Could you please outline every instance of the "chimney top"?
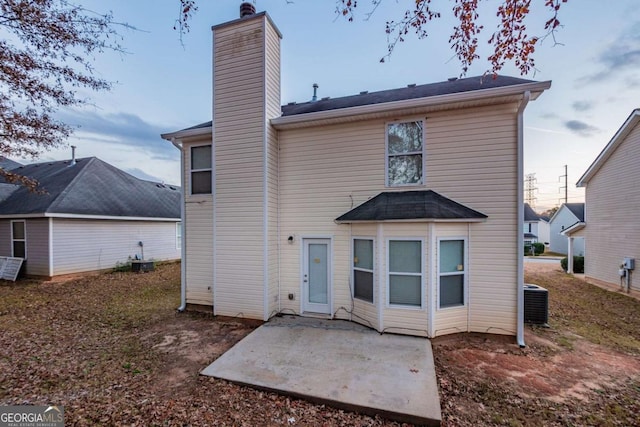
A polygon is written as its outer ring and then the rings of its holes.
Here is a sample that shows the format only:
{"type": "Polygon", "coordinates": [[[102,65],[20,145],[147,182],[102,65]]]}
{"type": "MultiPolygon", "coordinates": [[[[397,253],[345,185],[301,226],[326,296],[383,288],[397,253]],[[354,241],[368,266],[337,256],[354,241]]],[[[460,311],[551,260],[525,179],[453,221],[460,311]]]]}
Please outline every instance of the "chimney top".
{"type": "Polygon", "coordinates": [[[71,145],[72,153],[72,158],[70,163],[69,166],[72,166],[76,164],[76,147],[75,145],[71,145]]]}
{"type": "Polygon", "coordinates": [[[243,2],[240,6],[240,18],[245,18],[243,17],[254,15],[256,12],[255,6],[251,3],[247,2],[243,2]]]}

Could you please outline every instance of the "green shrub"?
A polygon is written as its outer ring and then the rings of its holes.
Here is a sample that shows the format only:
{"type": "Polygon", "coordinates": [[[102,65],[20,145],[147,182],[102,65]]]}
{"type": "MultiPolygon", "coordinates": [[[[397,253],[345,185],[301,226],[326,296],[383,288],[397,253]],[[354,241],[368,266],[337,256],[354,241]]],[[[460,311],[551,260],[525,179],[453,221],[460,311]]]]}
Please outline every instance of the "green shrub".
{"type": "MultiPolygon", "coordinates": [[[[573,272],[576,273],[584,273],[584,257],[582,256],[574,256],[573,259],[573,272]]],[[[561,259],[561,265],[562,269],[566,272],[568,267],[568,259],[569,258],[565,257],[561,259]]]]}
{"type": "Polygon", "coordinates": [[[132,267],[131,260],[132,262],[131,257],[128,257],[127,261],[126,262],[122,262],[118,261],[113,269],[113,272],[127,272],[131,271],[132,267]]]}
{"type": "Polygon", "coordinates": [[[525,244],[524,249],[524,256],[528,256],[532,255],[532,247],[533,249],[533,255],[537,256],[543,253],[545,249],[545,245],[542,243],[534,243],[530,244],[525,244]]]}

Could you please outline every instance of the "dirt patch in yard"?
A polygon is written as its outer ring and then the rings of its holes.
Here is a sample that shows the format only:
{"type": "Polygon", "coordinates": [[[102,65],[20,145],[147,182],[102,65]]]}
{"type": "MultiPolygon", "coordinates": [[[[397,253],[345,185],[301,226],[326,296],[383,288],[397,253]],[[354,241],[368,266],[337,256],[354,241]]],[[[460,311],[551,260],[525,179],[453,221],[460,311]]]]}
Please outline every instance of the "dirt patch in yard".
{"type": "MultiPolygon", "coordinates": [[[[0,284],[0,404],[64,404],[67,425],[225,425],[236,426],[279,425],[362,426],[399,425],[383,419],[364,416],[248,388],[199,375],[200,371],[255,328],[258,323],[236,318],[214,318],[206,314],[191,313],[177,314],[175,309],[179,304],[179,264],[168,264],[146,274],[120,273],[104,274],[54,283],[27,281],[0,284]]],[[[445,426],[522,425],[640,425],[640,302],[602,290],[565,275],[555,265],[527,263],[527,282],[538,284],[550,290],[550,328],[526,327],[526,349],[519,348],[512,337],[464,333],[434,340],[434,352],[445,426]]]]}

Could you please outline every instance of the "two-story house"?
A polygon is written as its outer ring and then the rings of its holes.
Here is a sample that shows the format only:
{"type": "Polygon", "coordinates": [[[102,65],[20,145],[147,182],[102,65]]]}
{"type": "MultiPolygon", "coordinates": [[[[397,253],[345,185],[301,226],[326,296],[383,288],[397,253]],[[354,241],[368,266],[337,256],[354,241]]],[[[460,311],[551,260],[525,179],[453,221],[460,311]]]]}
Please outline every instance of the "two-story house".
{"type": "Polygon", "coordinates": [[[522,344],[523,328],[523,116],[526,105],[550,87],[550,83],[500,76],[475,77],[280,106],[280,33],[267,13],[252,13],[213,27],[213,121],[162,135],[181,150],[184,196],[183,306],[208,306],[214,314],[267,320],[279,312],[353,320],[378,330],[430,337],[468,331],[516,335],[522,344]]]}
{"type": "Polygon", "coordinates": [[[527,244],[539,242],[548,245],[550,238],[550,231],[548,218],[541,216],[535,212],[528,203],[524,203],[524,243],[527,244]]]}
{"type": "Polygon", "coordinates": [[[640,204],[640,187],[638,183],[640,176],[640,109],[634,109],[626,120],[579,180],[576,186],[586,187],[585,198],[588,207],[582,228],[570,234],[574,239],[583,238],[586,244],[585,275],[588,280],[600,284],[619,286],[622,282],[628,290],[640,292],[640,277],[637,273],[640,268],[640,222],[638,218],[638,208],[640,204]],[[633,260],[631,265],[624,260],[633,260]],[[625,277],[620,276],[621,268],[625,277]]]}

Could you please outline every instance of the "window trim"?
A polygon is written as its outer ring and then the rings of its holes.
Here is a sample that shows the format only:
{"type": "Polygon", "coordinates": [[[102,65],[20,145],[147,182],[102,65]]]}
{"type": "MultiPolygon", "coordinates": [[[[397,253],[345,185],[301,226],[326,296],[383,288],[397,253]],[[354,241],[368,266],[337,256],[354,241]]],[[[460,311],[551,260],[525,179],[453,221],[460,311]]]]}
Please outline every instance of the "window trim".
{"type": "Polygon", "coordinates": [[[426,177],[426,120],[420,116],[414,119],[407,119],[391,121],[385,123],[385,187],[389,188],[408,187],[419,187],[425,185],[426,177]],[[420,151],[393,154],[392,156],[409,155],[413,155],[422,154],[422,173],[421,182],[417,183],[399,184],[392,185],[389,181],[389,157],[391,157],[389,153],[389,137],[388,128],[390,125],[404,123],[410,123],[413,122],[422,122],[422,150],[420,151]]]}
{"type": "Polygon", "coordinates": [[[351,293],[352,298],[367,304],[376,305],[377,302],[376,297],[376,281],[377,277],[376,270],[376,241],[374,237],[368,236],[352,236],[351,243],[351,282],[352,286],[351,293]],[[353,261],[355,254],[355,240],[368,240],[372,241],[372,255],[373,269],[371,270],[355,267],[353,261]],[[372,302],[355,296],[355,271],[371,272],[372,276],[372,302]]]}
{"type": "Polygon", "coordinates": [[[437,277],[436,284],[436,290],[437,310],[447,310],[464,308],[468,307],[468,299],[469,295],[468,288],[469,261],[468,256],[468,238],[465,236],[448,236],[444,237],[438,237],[436,243],[437,247],[436,266],[436,273],[437,277]],[[440,243],[443,241],[463,241],[463,255],[464,269],[460,272],[454,272],[440,273],[440,257],[441,253],[440,248],[440,243]],[[460,305],[441,307],[441,283],[440,278],[443,276],[453,276],[455,275],[463,275],[463,303],[460,305]]]}
{"type": "Polygon", "coordinates": [[[182,222],[180,221],[175,223],[176,225],[176,232],[175,230],[176,236],[176,249],[182,249],[182,222]]]}
{"type": "Polygon", "coordinates": [[[386,263],[385,267],[386,297],[386,308],[406,310],[424,311],[426,306],[425,300],[426,294],[425,280],[426,276],[425,245],[425,237],[410,237],[404,236],[402,237],[390,237],[386,238],[386,263]],[[421,253],[420,252],[421,269],[421,273],[395,272],[391,272],[389,268],[390,262],[390,241],[419,241],[421,253]],[[421,278],[420,283],[420,306],[397,304],[390,303],[390,274],[413,276],[418,276],[421,278]]]}
{"type": "Polygon", "coordinates": [[[189,195],[197,197],[198,196],[202,196],[211,195],[213,192],[213,148],[214,150],[213,144],[209,143],[203,143],[201,144],[195,144],[189,146],[189,195]],[[206,146],[210,146],[212,151],[211,167],[207,168],[197,169],[193,169],[193,148],[204,147],[206,146]],[[194,172],[211,172],[212,176],[212,187],[211,192],[207,193],[193,193],[193,181],[192,177],[194,172]]]}
{"type": "Polygon", "coordinates": [[[19,241],[24,242],[24,259],[27,260],[27,233],[26,220],[10,220],[11,234],[11,249],[12,257],[15,257],[15,253],[14,242],[19,241]],[[19,222],[23,223],[24,237],[23,239],[16,239],[14,236],[13,224],[19,222]]]}

